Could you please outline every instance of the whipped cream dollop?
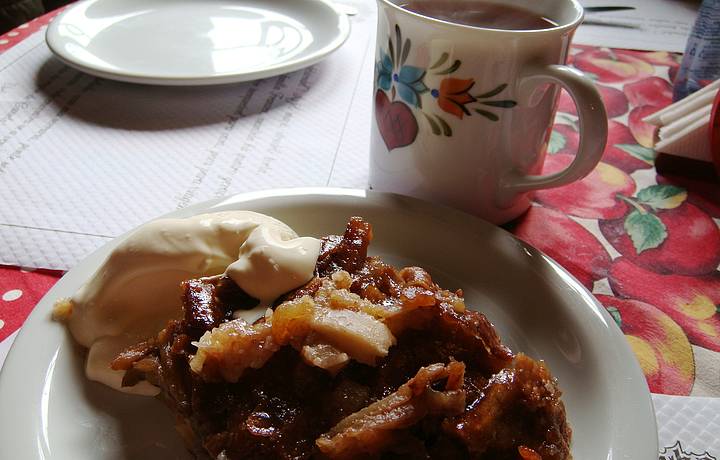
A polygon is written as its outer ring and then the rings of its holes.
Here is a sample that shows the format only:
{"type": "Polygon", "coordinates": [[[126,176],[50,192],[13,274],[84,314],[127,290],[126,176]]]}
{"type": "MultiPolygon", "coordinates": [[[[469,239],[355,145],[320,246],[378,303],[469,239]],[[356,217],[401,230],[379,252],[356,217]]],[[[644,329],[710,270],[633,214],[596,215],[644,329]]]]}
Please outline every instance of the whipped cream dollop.
{"type": "Polygon", "coordinates": [[[155,395],[160,389],[145,381],[131,387],[121,387],[124,372],[111,370],[108,364],[125,348],[155,335],[172,319],[182,317],[181,282],[188,279],[225,273],[247,293],[260,301],[260,307],[268,306],[281,295],[311,280],[320,250],[320,240],[309,237],[300,237],[287,225],[271,217],[248,211],[230,211],[199,215],[183,219],[159,219],[137,229],[116,247],[89,281],[70,299],[72,310],[67,322],[69,330],[78,343],[89,349],[86,365],[86,377],[128,393],[155,395]]]}

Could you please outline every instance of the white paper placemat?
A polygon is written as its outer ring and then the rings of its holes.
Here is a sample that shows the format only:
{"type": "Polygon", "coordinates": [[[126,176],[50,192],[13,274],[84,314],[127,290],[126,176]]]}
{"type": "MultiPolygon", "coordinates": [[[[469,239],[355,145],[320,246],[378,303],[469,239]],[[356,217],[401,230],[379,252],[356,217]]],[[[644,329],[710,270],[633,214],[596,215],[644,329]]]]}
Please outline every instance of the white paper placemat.
{"type": "Polygon", "coordinates": [[[52,56],[39,31],[0,56],[0,228],[0,263],[41,268],[67,269],[103,242],[161,214],[202,200],[261,189],[327,185],[365,188],[374,56],[375,14],[374,1],[348,0],[358,13],[351,17],[352,35],[341,48],[317,65],[279,77],[218,87],[157,87],[121,83],[91,77],[66,66],[52,56]]]}
{"type": "Polygon", "coordinates": [[[720,460],[720,398],[685,397],[679,396],[653,395],[653,401],[655,408],[658,425],[659,444],[660,448],[659,460],[720,460]]]}
{"type": "Polygon", "coordinates": [[[587,12],[584,24],[580,26],[573,39],[573,43],[596,46],[656,51],[684,52],[689,34],[694,24],[700,2],[680,0],[628,0],[618,1],[596,0],[579,0],[583,6],[633,6],[635,10],[597,13],[587,12]]]}

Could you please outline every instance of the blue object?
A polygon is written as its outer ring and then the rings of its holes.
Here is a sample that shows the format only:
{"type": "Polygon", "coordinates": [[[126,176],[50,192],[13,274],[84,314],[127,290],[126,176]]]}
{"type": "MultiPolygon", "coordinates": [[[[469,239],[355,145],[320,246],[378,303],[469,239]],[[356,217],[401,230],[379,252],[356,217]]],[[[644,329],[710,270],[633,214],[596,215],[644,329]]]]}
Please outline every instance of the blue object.
{"type": "Polygon", "coordinates": [[[720,78],[720,0],[703,0],[698,12],[697,18],[688,40],[680,69],[675,79],[673,100],[677,101],[700,89],[709,83],[720,78]]]}

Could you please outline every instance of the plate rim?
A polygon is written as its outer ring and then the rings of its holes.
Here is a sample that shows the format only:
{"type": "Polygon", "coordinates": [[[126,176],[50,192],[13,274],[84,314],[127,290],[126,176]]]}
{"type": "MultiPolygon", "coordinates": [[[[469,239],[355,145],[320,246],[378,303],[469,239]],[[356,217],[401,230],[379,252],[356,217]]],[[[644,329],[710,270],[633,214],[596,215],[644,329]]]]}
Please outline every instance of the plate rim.
{"type": "Polygon", "coordinates": [[[321,61],[341,47],[348,39],[352,30],[351,22],[349,16],[335,5],[331,0],[312,0],[312,3],[319,4],[335,13],[338,18],[340,27],[337,34],[322,48],[306,56],[279,63],[248,72],[229,72],[206,76],[166,76],[123,70],[113,71],[89,65],[85,62],[76,60],[72,54],[66,53],[61,44],[61,39],[58,35],[58,29],[66,15],[75,9],[89,3],[104,2],[124,2],[117,0],[82,0],[73,4],[63,11],[50,23],[45,32],[45,43],[56,58],[72,68],[97,77],[129,83],[168,86],[200,86],[219,85],[244,82],[273,77],[305,68],[321,61]]]}
{"type": "MultiPolygon", "coordinates": [[[[532,245],[524,242],[506,230],[477,217],[449,207],[406,196],[383,192],[351,188],[315,187],[269,189],[237,194],[201,202],[157,216],[147,221],[170,217],[186,217],[200,213],[215,212],[226,206],[237,206],[247,202],[251,207],[254,203],[264,200],[300,199],[304,200],[341,199],[365,199],[368,204],[386,206],[390,203],[407,206],[430,212],[433,216],[451,219],[469,220],[478,229],[493,232],[510,238],[527,250],[542,256],[545,260],[571,288],[584,298],[584,304],[609,325],[607,329],[614,337],[612,351],[621,353],[621,357],[630,357],[634,359],[621,361],[617,364],[630,373],[621,383],[622,387],[632,389],[642,400],[635,401],[635,409],[644,410],[651,427],[649,431],[650,439],[644,439],[643,447],[649,443],[647,459],[656,458],[659,444],[656,418],[651,395],[644,375],[622,332],[610,315],[589,290],[585,287],[557,262],[532,245]]],[[[18,349],[24,347],[24,342],[30,340],[30,331],[36,322],[47,321],[48,311],[41,312],[37,305],[48,302],[52,304],[57,296],[54,292],[62,289],[65,276],[87,265],[98,267],[92,260],[102,257],[134,230],[137,226],[104,244],[87,256],[60,279],[37,304],[19,331],[0,371],[0,390],[5,386],[10,372],[8,364],[21,359],[18,349]]],[[[618,430],[613,429],[609,447],[615,448],[623,440],[617,436],[618,430]]],[[[608,451],[607,460],[615,458],[627,458],[623,451],[608,451]]],[[[0,411],[0,420],[10,416],[10,411],[0,411]]],[[[9,392],[0,391],[0,402],[9,392]]],[[[0,442],[0,454],[8,446],[0,442]]],[[[631,441],[629,447],[640,445],[631,441]]],[[[0,429],[0,440],[4,437],[0,429]]]]}

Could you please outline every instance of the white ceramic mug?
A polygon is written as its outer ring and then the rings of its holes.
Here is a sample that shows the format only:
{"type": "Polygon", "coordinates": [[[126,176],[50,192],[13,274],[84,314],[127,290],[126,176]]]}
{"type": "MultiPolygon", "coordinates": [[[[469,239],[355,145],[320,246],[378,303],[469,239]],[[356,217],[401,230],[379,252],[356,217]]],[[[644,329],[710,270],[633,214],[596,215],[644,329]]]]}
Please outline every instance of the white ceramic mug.
{"type": "Polygon", "coordinates": [[[522,214],[530,205],[529,191],[563,185],[586,176],[600,160],[607,139],[607,117],[601,98],[591,81],[565,65],[573,32],[582,21],[583,9],[575,0],[487,0],[491,3],[519,6],[559,24],[547,29],[523,30],[501,30],[461,25],[423,16],[402,8],[400,0],[378,0],[378,23],[370,161],[370,188],[415,196],[456,207],[496,223],[506,222],[522,214]],[[564,170],[548,175],[540,175],[552,126],[560,85],[574,98],[579,118],[580,141],[575,160],[564,170]]]}

